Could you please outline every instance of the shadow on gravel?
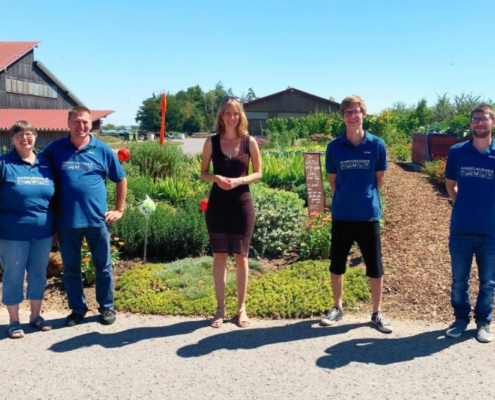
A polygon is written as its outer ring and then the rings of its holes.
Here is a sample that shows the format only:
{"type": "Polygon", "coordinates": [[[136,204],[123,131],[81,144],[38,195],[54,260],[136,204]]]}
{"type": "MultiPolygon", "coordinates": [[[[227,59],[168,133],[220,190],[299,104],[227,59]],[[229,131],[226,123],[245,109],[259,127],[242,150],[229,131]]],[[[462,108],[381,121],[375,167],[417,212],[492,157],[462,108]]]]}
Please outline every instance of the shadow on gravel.
{"type": "Polygon", "coordinates": [[[399,338],[385,338],[379,339],[373,338],[349,340],[335,345],[326,350],[327,356],[322,357],[317,360],[316,365],[323,368],[330,369],[335,369],[343,367],[352,362],[368,364],[386,365],[410,361],[416,358],[426,357],[444,350],[453,345],[459,344],[467,340],[472,340],[473,336],[472,331],[468,331],[458,339],[454,339],[445,337],[445,331],[441,330],[422,333],[414,336],[399,338]]]}
{"type": "Polygon", "coordinates": [[[129,329],[125,331],[113,333],[108,333],[92,332],[71,338],[52,345],[49,350],[60,353],[71,351],[86,347],[90,347],[94,345],[98,345],[107,348],[117,348],[129,345],[144,340],[169,337],[191,333],[198,329],[203,328],[207,326],[207,321],[193,321],[189,322],[185,322],[163,327],[148,327],[129,329]]]}
{"type": "Polygon", "coordinates": [[[335,335],[343,334],[355,329],[363,327],[369,327],[374,330],[372,323],[343,324],[329,328],[319,327],[319,320],[313,320],[311,321],[303,321],[296,323],[278,327],[266,328],[252,328],[227,332],[207,337],[201,340],[196,344],[188,345],[178,349],[177,354],[181,357],[187,358],[203,356],[219,350],[253,349],[268,345],[316,338],[335,335]]]}

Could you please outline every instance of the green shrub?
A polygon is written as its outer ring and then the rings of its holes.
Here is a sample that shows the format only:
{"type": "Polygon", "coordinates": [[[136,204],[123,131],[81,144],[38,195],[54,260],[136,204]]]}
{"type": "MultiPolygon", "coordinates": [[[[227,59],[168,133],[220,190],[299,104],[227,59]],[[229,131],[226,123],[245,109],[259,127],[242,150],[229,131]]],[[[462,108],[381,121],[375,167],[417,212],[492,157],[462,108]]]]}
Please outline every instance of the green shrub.
{"type": "MultiPolygon", "coordinates": [[[[212,278],[212,259],[203,257],[198,259],[184,259],[171,264],[149,265],[127,272],[120,277],[116,289],[116,306],[120,309],[149,314],[188,315],[211,315],[216,307],[212,278]]],[[[259,278],[252,278],[248,286],[247,307],[249,315],[256,317],[287,318],[301,318],[320,315],[333,306],[333,301],[329,281],[328,262],[316,261],[307,261],[294,264],[280,271],[267,273],[259,278]]],[[[368,300],[370,295],[366,277],[362,269],[351,269],[346,273],[344,299],[345,307],[358,309],[360,302],[368,300]]],[[[228,267],[226,294],[226,309],[228,315],[235,315],[237,303],[233,272],[228,267]]]]}
{"type": "Polygon", "coordinates": [[[254,254],[259,257],[268,256],[279,256],[296,248],[299,242],[302,226],[304,214],[303,201],[299,199],[296,194],[279,190],[271,189],[262,185],[253,185],[253,200],[256,211],[256,222],[251,244],[251,248],[254,254]]]}
{"type": "Polygon", "coordinates": [[[156,199],[169,202],[171,205],[176,206],[185,201],[185,199],[191,196],[199,195],[205,197],[207,197],[211,184],[200,181],[193,181],[186,178],[182,178],[177,176],[173,176],[158,180],[155,185],[156,192],[156,199]]]}
{"type": "Polygon", "coordinates": [[[183,174],[187,169],[190,162],[189,158],[183,154],[181,147],[167,141],[162,146],[157,142],[146,142],[132,145],[129,149],[131,153],[129,163],[138,167],[141,176],[146,176],[155,179],[157,178],[183,174]]]}
{"type": "Polygon", "coordinates": [[[391,147],[389,151],[389,155],[399,162],[406,162],[411,160],[412,148],[412,143],[404,143],[402,144],[398,144],[394,146],[391,147]]]}
{"type": "Polygon", "coordinates": [[[288,153],[281,152],[277,153],[262,154],[262,169],[263,173],[262,178],[262,182],[274,188],[290,189],[293,184],[301,184],[305,182],[304,163],[302,152],[294,152],[288,153]]]}
{"type": "MultiPolygon", "coordinates": [[[[180,208],[176,210],[166,203],[158,203],[156,213],[149,218],[147,255],[151,257],[160,257],[171,260],[202,255],[206,251],[209,240],[203,213],[199,209],[199,198],[193,197],[187,199],[180,208]]],[[[123,252],[129,256],[142,256],[144,247],[145,218],[140,213],[138,207],[134,206],[127,209],[120,221],[112,227],[112,233],[123,239],[126,244],[123,252]]]]}

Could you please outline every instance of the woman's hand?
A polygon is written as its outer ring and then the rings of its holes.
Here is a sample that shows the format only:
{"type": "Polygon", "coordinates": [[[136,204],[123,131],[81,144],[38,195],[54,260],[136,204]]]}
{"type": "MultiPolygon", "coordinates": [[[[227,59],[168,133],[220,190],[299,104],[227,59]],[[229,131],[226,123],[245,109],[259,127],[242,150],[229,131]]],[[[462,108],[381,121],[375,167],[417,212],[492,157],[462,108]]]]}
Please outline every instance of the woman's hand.
{"type": "Polygon", "coordinates": [[[217,175],[216,178],[216,182],[219,187],[224,190],[229,190],[233,188],[232,184],[232,180],[231,178],[227,178],[223,176],[217,175]]]}

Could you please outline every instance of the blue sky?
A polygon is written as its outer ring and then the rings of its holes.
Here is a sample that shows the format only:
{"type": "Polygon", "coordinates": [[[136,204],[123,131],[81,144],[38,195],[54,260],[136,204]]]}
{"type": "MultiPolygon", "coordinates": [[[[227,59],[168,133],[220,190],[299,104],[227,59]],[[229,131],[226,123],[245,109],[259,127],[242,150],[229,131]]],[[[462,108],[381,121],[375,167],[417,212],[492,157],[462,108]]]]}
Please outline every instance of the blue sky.
{"type": "Polygon", "coordinates": [[[339,102],[345,95],[356,93],[366,99],[370,112],[378,112],[399,100],[411,105],[423,97],[433,104],[439,94],[458,95],[466,92],[495,100],[495,86],[493,41],[495,37],[495,1],[467,0],[339,1],[332,0],[294,1],[251,0],[247,2],[183,0],[138,1],[90,0],[75,3],[56,0],[0,0],[3,17],[0,27],[0,41],[43,41],[35,51],[35,58],[41,61],[91,109],[112,109],[117,111],[105,121],[125,125],[134,124],[137,110],[144,99],[164,90],[171,93],[199,84],[204,91],[211,90],[219,80],[238,96],[252,87],[258,97],[284,90],[289,86],[327,98],[332,95],[339,102]]]}

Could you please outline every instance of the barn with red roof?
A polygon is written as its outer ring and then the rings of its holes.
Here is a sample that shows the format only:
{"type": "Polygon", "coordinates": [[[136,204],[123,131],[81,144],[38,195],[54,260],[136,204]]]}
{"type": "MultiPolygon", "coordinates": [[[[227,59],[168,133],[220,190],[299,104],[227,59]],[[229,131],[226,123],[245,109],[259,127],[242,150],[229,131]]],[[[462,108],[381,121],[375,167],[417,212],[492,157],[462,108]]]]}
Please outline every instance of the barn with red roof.
{"type": "MultiPolygon", "coordinates": [[[[41,42],[0,42],[0,148],[9,148],[11,143],[8,133],[9,128],[18,120],[27,120],[35,126],[38,132],[37,147],[42,148],[52,141],[68,134],[67,119],[67,110],[75,106],[87,106],[58,79],[44,64],[34,59],[34,50],[41,42]]],[[[102,119],[114,111],[108,110],[91,110],[93,121],[93,133],[98,134],[102,119]]]]}

